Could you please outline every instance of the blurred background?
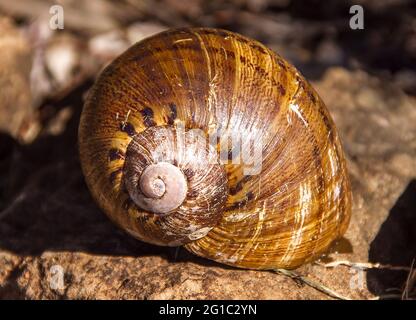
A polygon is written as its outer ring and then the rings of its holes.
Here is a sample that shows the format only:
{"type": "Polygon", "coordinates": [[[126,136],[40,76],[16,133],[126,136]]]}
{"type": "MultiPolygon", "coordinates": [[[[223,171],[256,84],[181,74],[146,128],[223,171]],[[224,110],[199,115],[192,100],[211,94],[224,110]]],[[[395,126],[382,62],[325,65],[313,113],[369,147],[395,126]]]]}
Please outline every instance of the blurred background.
{"type": "Polygon", "coordinates": [[[146,37],[172,27],[200,26],[224,28],[259,40],[294,64],[313,84],[328,106],[340,132],[348,159],[354,194],[354,217],[347,235],[352,247],[327,261],[343,259],[401,267],[397,269],[364,267],[363,286],[354,290],[348,285],[352,276],[349,267],[330,268],[320,265],[309,266],[300,270],[353,298],[364,299],[377,297],[408,298],[415,290],[416,274],[412,266],[416,252],[416,2],[409,0],[344,0],[340,1],[294,0],[192,0],[91,0],[87,1],[67,0],[0,0],[0,298],[295,298],[329,298],[320,293],[297,285],[276,275],[259,276],[251,271],[233,278],[231,271],[169,248],[158,248],[135,241],[109,223],[90,198],[79,167],[77,149],[77,126],[85,95],[99,72],[104,66],[134,43],[146,37]],[[64,288],[50,289],[48,271],[56,262],[63,266],[65,277],[64,288]],[[364,29],[351,30],[352,5],[361,5],[364,11],[364,29]],[[53,5],[61,5],[64,16],[63,29],[52,30],[50,22],[56,11],[50,11],[53,5]],[[186,263],[191,274],[209,274],[189,285],[182,279],[190,275],[183,271],[178,279],[172,276],[186,263]],[[164,272],[153,275],[151,266],[157,263],[164,272]],[[264,283],[279,290],[263,291],[264,283]],[[150,288],[143,275],[157,284],[150,288]],[[210,274],[207,269],[215,269],[216,274],[210,274]],[[143,257],[140,262],[130,257],[143,257]],[[242,285],[249,289],[239,292],[242,285]],[[142,274],[137,274],[138,262],[142,274]]]}

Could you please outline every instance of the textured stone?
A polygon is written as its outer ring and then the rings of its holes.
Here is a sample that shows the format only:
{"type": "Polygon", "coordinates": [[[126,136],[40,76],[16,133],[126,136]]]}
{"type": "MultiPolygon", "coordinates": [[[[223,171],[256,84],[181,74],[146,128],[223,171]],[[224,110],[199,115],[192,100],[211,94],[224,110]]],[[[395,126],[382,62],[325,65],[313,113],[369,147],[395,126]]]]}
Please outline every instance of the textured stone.
{"type": "Polygon", "coordinates": [[[27,121],[31,118],[33,111],[31,100],[30,77],[32,55],[30,45],[25,37],[21,34],[19,30],[10,19],[0,16],[0,50],[2,54],[0,62],[0,132],[6,132],[13,137],[22,141],[31,140],[27,136],[27,132],[22,128],[27,121]]]}

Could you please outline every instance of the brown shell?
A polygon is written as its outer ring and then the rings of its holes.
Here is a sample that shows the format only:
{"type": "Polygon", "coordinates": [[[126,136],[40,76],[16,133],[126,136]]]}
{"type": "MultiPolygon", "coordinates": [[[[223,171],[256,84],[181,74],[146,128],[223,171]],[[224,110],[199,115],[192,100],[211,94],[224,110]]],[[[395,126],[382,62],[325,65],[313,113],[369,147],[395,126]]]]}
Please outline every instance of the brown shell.
{"type": "MultiPolygon", "coordinates": [[[[134,236],[145,241],[159,243],[142,230],[152,230],[158,219],[138,208],[129,198],[123,184],[124,166],[128,147],[133,138],[148,128],[158,126],[174,126],[176,122],[183,121],[187,129],[198,128],[210,133],[214,126],[231,135],[240,135],[243,141],[261,141],[262,151],[261,173],[246,176],[243,164],[230,163],[234,153],[229,151],[230,161],[222,165],[226,174],[227,197],[216,225],[206,236],[185,245],[188,250],[198,255],[230,265],[255,269],[294,268],[319,256],[346,231],[350,219],[351,203],[350,187],[342,148],[333,122],[323,102],[311,86],[292,65],[260,43],[237,34],[222,30],[202,28],[168,30],[137,43],[107,67],[94,86],[82,113],[79,136],[81,162],[87,183],[95,199],[109,217],[134,236]]],[[[218,188],[216,183],[210,188],[218,188]]]]}

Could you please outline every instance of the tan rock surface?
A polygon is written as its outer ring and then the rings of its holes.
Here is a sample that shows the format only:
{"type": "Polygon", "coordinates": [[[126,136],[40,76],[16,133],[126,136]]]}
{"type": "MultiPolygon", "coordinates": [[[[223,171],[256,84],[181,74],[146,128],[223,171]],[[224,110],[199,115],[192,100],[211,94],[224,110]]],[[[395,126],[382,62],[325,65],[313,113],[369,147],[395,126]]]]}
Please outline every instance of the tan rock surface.
{"type": "Polygon", "coordinates": [[[0,132],[7,132],[12,136],[20,140],[25,140],[26,136],[22,132],[22,124],[32,116],[33,112],[31,97],[30,79],[31,63],[32,58],[30,45],[19,29],[14,24],[12,20],[6,17],[0,16],[0,50],[1,54],[0,65],[0,132]]]}

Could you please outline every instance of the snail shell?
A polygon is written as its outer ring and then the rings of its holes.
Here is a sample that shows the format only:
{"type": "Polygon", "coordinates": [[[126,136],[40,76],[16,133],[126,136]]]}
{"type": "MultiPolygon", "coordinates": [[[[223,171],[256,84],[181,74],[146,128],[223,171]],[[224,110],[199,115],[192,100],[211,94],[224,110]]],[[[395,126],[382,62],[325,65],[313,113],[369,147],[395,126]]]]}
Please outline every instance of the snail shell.
{"type": "Polygon", "coordinates": [[[349,223],[351,208],[351,192],[342,148],[333,122],[322,100],[295,68],[278,55],[258,42],[228,31],[204,28],[191,28],[166,31],[135,44],[106,68],[93,86],[83,110],[79,130],[80,159],[87,184],[95,200],[111,219],[134,237],[152,244],[174,246],[183,245],[192,253],[229,265],[253,269],[294,268],[314,259],[326,251],[332,242],[342,236],[349,223]]]}

